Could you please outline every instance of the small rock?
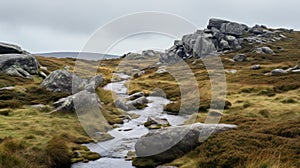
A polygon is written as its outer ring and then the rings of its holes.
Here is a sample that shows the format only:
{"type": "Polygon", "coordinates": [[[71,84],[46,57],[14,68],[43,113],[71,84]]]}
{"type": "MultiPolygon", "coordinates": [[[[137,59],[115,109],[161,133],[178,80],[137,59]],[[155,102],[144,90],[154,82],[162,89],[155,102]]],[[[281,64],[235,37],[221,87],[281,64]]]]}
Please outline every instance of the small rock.
{"type": "Polygon", "coordinates": [[[137,78],[145,74],[145,71],[140,71],[136,73],[132,76],[135,78],[137,78]]]}
{"type": "Polygon", "coordinates": [[[39,72],[40,76],[44,79],[47,78],[47,75],[42,71],[39,72]]]}
{"type": "Polygon", "coordinates": [[[48,71],[48,68],[44,66],[40,66],[40,69],[46,71],[48,71]]]}
{"type": "Polygon", "coordinates": [[[133,106],[137,108],[143,107],[144,106],[149,102],[147,98],[143,96],[141,97],[140,97],[134,100],[127,103],[127,106],[132,107],[133,106]]]}
{"type": "Polygon", "coordinates": [[[253,70],[257,70],[261,68],[262,67],[258,64],[254,65],[250,68],[253,70]]]}
{"type": "Polygon", "coordinates": [[[275,69],[270,72],[272,76],[273,75],[282,74],[287,73],[285,70],[281,69],[275,69]]]}
{"type": "Polygon", "coordinates": [[[253,52],[261,54],[270,54],[274,55],[275,54],[273,50],[268,47],[259,47],[261,48],[257,48],[253,50],[253,52]]]}
{"type": "Polygon", "coordinates": [[[32,105],[29,107],[36,109],[40,111],[46,111],[46,112],[51,110],[52,109],[54,108],[48,105],[40,104],[35,104],[37,105],[32,105]]]}
{"type": "Polygon", "coordinates": [[[150,129],[158,129],[163,127],[167,127],[170,126],[170,125],[167,119],[163,118],[148,117],[147,122],[144,123],[144,126],[150,129]]]}
{"type": "Polygon", "coordinates": [[[237,73],[237,70],[232,69],[230,70],[225,70],[226,73],[234,74],[237,73]]]}
{"type": "Polygon", "coordinates": [[[127,155],[125,156],[125,160],[129,161],[132,160],[134,160],[132,159],[136,157],[135,151],[128,151],[127,155]]]}
{"type": "Polygon", "coordinates": [[[114,103],[117,108],[122,109],[126,111],[130,110],[129,106],[128,106],[126,101],[124,99],[120,98],[118,98],[114,103]]]}
{"type": "Polygon", "coordinates": [[[165,69],[161,69],[161,68],[157,70],[156,73],[159,74],[167,73],[167,70],[165,69]]]}
{"type": "Polygon", "coordinates": [[[70,70],[70,66],[65,66],[64,69],[66,70],[70,70]]]}
{"type": "Polygon", "coordinates": [[[247,61],[247,56],[244,54],[239,54],[233,57],[233,59],[234,61],[243,62],[247,61]]]}

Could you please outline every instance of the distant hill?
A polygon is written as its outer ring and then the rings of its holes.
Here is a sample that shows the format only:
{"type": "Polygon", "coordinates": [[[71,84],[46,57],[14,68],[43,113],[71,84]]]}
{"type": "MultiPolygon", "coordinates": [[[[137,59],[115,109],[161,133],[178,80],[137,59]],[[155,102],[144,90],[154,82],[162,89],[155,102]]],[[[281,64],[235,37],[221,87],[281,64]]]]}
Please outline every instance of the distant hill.
{"type": "Polygon", "coordinates": [[[103,54],[97,53],[79,52],[51,52],[47,53],[37,53],[34,55],[38,55],[48,57],[66,58],[67,57],[74,58],[78,58],[78,57],[80,53],[80,58],[88,60],[112,59],[118,58],[121,57],[117,55],[103,54]]]}

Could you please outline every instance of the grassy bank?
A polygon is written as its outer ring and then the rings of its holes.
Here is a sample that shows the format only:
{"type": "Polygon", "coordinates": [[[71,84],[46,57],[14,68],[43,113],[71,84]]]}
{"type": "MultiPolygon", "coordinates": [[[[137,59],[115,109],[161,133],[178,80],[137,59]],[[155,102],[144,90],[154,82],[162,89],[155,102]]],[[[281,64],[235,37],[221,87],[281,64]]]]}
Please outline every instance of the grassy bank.
{"type": "MultiPolygon", "coordinates": [[[[226,93],[227,109],[224,110],[221,122],[224,123],[237,124],[239,129],[212,136],[203,144],[184,156],[166,165],[177,166],[181,168],[216,167],[236,167],[247,168],[262,167],[266,168],[277,167],[300,167],[299,157],[300,139],[300,88],[300,73],[292,73],[270,76],[263,75],[273,69],[280,68],[287,69],[300,63],[300,32],[295,32],[291,34],[286,34],[289,38],[278,42],[267,45],[275,51],[277,55],[256,54],[251,52],[254,46],[249,46],[245,49],[239,51],[226,54],[221,57],[225,70],[235,69],[238,73],[225,73],[227,86],[226,93]],[[230,59],[238,53],[243,53],[247,55],[248,61],[244,62],[232,62],[230,59]],[[260,64],[262,68],[258,70],[252,70],[251,65],[260,64]]],[[[177,114],[182,104],[185,104],[183,111],[187,111],[196,105],[190,102],[196,92],[192,90],[184,91],[188,94],[184,100],[181,96],[182,92],[178,86],[178,81],[171,75],[167,74],[156,74],[156,69],[149,68],[145,70],[146,75],[133,79],[130,84],[129,92],[143,91],[147,93],[153,92],[155,88],[159,88],[163,90],[165,95],[173,101],[164,108],[167,110],[177,114]]],[[[200,97],[198,113],[195,113],[187,123],[197,122],[205,122],[208,115],[208,110],[210,106],[210,96],[211,83],[203,61],[190,59],[187,63],[196,78],[200,97]]],[[[186,72],[181,70],[186,65],[179,63],[167,68],[170,72],[177,70],[178,76],[184,77],[189,75],[186,72]]]]}
{"type": "MultiPolygon", "coordinates": [[[[25,79],[18,77],[14,77],[0,73],[1,87],[13,86],[14,88],[10,90],[0,90],[0,164],[0,168],[34,168],[39,167],[43,168],[50,167],[68,167],[75,162],[87,162],[91,160],[99,159],[100,155],[90,151],[87,147],[80,145],[85,143],[94,142],[94,140],[90,139],[81,125],[76,114],[70,113],[60,113],[50,114],[52,103],[71,94],[68,93],[54,93],[39,87],[42,81],[42,77],[36,76],[32,79],[25,79]],[[36,104],[42,104],[47,106],[41,107],[31,107],[36,104]]],[[[103,115],[111,125],[123,122],[120,116],[124,113],[115,108],[112,99],[112,93],[99,87],[97,92],[104,106],[103,115]]],[[[42,66],[47,67],[46,74],[58,69],[63,69],[68,65],[72,72],[76,60],[71,58],[64,58],[60,59],[56,58],[36,57],[42,66]]],[[[113,71],[109,66],[99,68],[98,72],[101,72],[105,78],[105,83],[109,82],[113,71]]],[[[119,60],[114,60],[109,62],[112,66],[119,60]]],[[[86,61],[81,61],[88,66],[92,62],[86,61]]]]}
{"type": "MultiPolygon", "coordinates": [[[[225,54],[221,57],[225,70],[236,69],[237,73],[225,73],[227,86],[226,93],[226,99],[220,98],[216,103],[226,101],[226,108],[222,115],[222,123],[238,124],[238,129],[212,136],[204,143],[184,156],[180,157],[172,162],[160,164],[173,165],[182,168],[211,167],[234,167],[249,168],[260,167],[264,168],[273,167],[300,167],[300,143],[300,95],[300,73],[292,73],[270,76],[263,75],[275,68],[284,68],[292,67],[299,63],[300,57],[300,32],[295,32],[291,34],[285,34],[290,38],[267,45],[276,51],[276,55],[255,54],[250,51],[255,46],[249,46],[239,51],[225,54]],[[230,58],[239,53],[247,54],[248,62],[232,62],[230,58]],[[262,68],[258,70],[251,70],[251,65],[260,64],[262,68]]],[[[0,73],[0,87],[15,86],[13,90],[0,90],[0,168],[19,167],[68,167],[72,162],[85,161],[96,159],[100,156],[91,152],[80,144],[92,141],[82,128],[76,114],[63,113],[47,114],[51,110],[47,107],[41,108],[34,108],[29,105],[42,104],[50,105],[58,99],[70,95],[66,93],[53,93],[39,87],[42,79],[36,75],[33,80],[13,77],[0,73]]],[[[158,95],[168,97],[172,102],[165,106],[165,110],[175,114],[179,112],[181,104],[185,105],[181,112],[189,113],[197,105],[196,113],[185,123],[200,122],[205,122],[211,102],[211,81],[203,61],[193,59],[187,60],[187,64],[177,63],[170,66],[165,66],[166,70],[175,74],[164,73],[160,74],[156,73],[158,58],[124,59],[102,60],[99,67],[96,62],[86,61],[75,62],[75,59],[67,58],[60,59],[56,58],[37,57],[41,65],[48,68],[48,73],[57,69],[62,69],[67,65],[72,72],[76,63],[85,67],[97,67],[95,72],[102,73],[105,79],[104,85],[112,80],[114,72],[124,71],[134,77],[127,82],[129,94],[142,91],[147,95],[158,95]],[[137,75],[139,71],[143,71],[142,75],[137,75]],[[197,96],[200,92],[200,100],[197,96]]],[[[99,96],[103,104],[103,115],[111,126],[117,123],[122,123],[123,112],[114,106],[112,93],[99,87],[96,92],[99,96]]],[[[81,75],[88,76],[94,74],[88,69],[74,69],[81,75]]]]}

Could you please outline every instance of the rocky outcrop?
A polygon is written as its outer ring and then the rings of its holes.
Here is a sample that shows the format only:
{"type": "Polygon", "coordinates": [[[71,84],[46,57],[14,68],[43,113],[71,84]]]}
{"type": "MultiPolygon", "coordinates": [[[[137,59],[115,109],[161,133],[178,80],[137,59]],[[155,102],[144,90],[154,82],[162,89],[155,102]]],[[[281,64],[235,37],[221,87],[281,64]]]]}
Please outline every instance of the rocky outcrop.
{"type": "Polygon", "coordinates": [[[97,87],[103,82],[103,78],[102,75],[98,75],[93,77],[94,78],[87,79],[83,79],[79,77],[75,74],[71,73],[66,70],[55,70],[57,71],[53,71],[50,75],[45,78],[41,84],[41,88],[42,86],[48,90],[55,92],[67,92],[72,93],[70,92],[76,93],[83,90],[86,90],[90,92],[94,92],[97,87]]]}
{"type": "Polygon", "coordinates": [[[32,78],[32,75],[37,74],[38,72],[39,63],[38,62],[35,58],[35,57],[29,54],[25,55],[26,54],[2,54],[4,55],[0,55],[0,71],[7,74],[15,76],[18,76],[26,78],[32,78]]]}
{"type": "Polygon", "coordinates": [[[7,74],[14,76],[19,76],[25,78],[32,78],[32,75],[34,75],[38,74],[39,63],[38,62],[34,56],[27,52],[23,50],[19,46],[11,44],[4,43],[0,43],[0,71],[7,74]]]}
{"type": "Polygon", "coordinates": [[[224,131],[236,128],[236,125],[220,124],[210,124],[194,123],[196,124],[173,127],[164,128],[157,130],[155,130],[141,137],[137,142],[135,146],[136,151],[137,159],[142,158],[148,158],[156,161],[165,163],[166,162],[171,161],[185,154],[199,145],[205,141],[208,136],[212,134],[216,134],[224,131]]]}
{"type": "Polygon", "coordinates": [[[5,43],[0,42],[0,54],[28,54],[28,52],[22,50],[21,47],[20,47],[16,45],[5,43]]]}
{"type": "MultiPolygon", "coordinates": [[[[223,53],[227,51],[231,51],[235,50],[240,49],[243,44],[248,44],[252,45],[261,44],[265,44],[270,43],[286,38],[282,33],[287,32],[279,29],[277,30],[270,29],[265,26],[261,26],[257,25],[251,28],[244,24],[229,21],[220,19],[212,18],[209,22],[207,29],[202,30],[198,30],[194,33],[183,36],[181,40],[176,40],[171,48],[166,50],[165,54],[161,55],[160,62],[174,63],[183,60],[194,57],[195,58],[202,58],[208,56],[218,55],[223,53]]],[[[275,54],[266,48],[262,48],[269,54],[275,54]]]]}

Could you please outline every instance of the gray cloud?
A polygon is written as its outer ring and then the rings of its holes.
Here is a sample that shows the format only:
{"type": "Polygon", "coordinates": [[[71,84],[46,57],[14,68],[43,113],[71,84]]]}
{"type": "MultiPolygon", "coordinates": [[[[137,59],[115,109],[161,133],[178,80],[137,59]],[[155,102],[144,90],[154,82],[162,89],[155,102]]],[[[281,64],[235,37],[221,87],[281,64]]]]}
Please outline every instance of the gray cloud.
{"type": "MultiPolygon", "coordinates": [[[[145,11],[157,11],[166,12],[182,16],[201,28],[205,27],[209,18],[213,17],[224,18],[244,23],[248,25],[260,24],[264,24],[271,27],[284,27],[300,29],[300,22],[298,22],[300,1],[292,0],[250,0],[252,1],[230,0],[223,1],[217,0],[204,1],[198,0],[103,0],[87,0],[83,1],[75,0],[63,0],[59,1],[41,0],[28,0],[24,1],[14,0],[0,0],[0,41],[12,42],[20,45],[32,52],[71,50],[79,51],[90,36],[95,30],[111,20],[126,14],[145,11]]],[[[141,47],[139,37],[134,40],[130,40],[129,46],[135,45],[141,47]]],[[[172,39],[164,40],[162,46],[172,45],[172,39]]],[[[113,32],[117,33],[123,28],[115,28],[113,32]]],[[[154,44],[157,37],[152,39],[154,44]]],[[[119,53],[124,52],[123,51],[113,51],[119,53]]],[[[134,23],[128,23],[127,27],[134,23]]]]}

